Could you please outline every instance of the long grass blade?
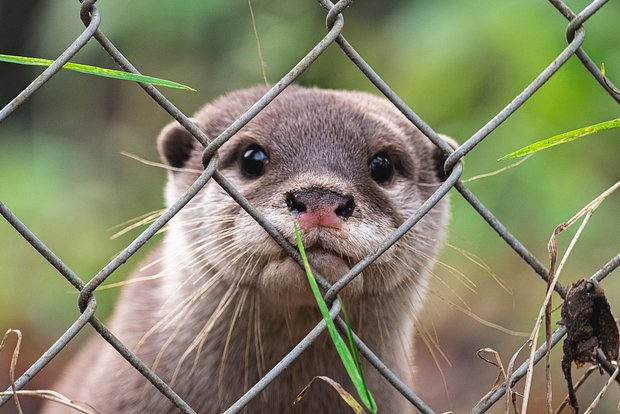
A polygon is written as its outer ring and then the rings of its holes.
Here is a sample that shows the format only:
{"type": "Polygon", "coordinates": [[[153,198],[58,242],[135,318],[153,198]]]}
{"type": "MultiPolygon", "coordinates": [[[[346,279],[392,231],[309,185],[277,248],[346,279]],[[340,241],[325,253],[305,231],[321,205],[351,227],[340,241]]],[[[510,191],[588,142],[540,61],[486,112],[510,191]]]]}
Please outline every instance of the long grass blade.
{"type": "MultiPolygon", "coordinates": [[[[62,68],[64,69],[92,75],[130,81],[138,82],[160,86],[192,91],[197,91],[188,86],[175,82],[159,78],[116,70],[87,65],[68,62],[62,68]]],[[[0,54],[0,61],[10,63],[35,66],[42,66],[46,67],[51,65],[55,61],[46,59],[0,54]]]]}
{"type": "Polygon", "coordinates": [[[304,264],[304,268],[312,291],[324,319],[333,342],[346,370],[354,385],[359,396],[366,407],[373,413],[377,413],[377,407],[372,395],[366,386],[361,370],[359,370],[354,358],[348,348],[346,344],[336,329],[335,325],[330,315],[326,304],[322,296],[309,264],[301,238],[297,223],[294,224],[298,248],[304,264]]]}
{"type": "Polygon", "coordinates": [[[549,148],[553,146],[566,143],[601,131],[620,127],[620,118],[612,120],[566,132],[546,139],[544,139],[536,142],[511,153],[499,158],[499,161],[507,159],[520,157],[549,148]]]}

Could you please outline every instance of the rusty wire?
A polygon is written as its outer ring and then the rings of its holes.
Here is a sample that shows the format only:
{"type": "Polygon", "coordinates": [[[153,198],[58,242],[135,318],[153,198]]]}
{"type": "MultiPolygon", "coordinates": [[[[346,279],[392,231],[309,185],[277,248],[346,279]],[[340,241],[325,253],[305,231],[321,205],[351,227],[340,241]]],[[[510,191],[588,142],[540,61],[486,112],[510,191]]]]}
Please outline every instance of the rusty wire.
{"type": "MultiPolygon", "coordinates": [[[[608,0],[594,0],[579,13],[575,13],[560,0],[550,0],[551,4],[569,21],[566,31],[567,46],[529,85],[487,123],[455,150],[443,142],[435,131],[418,116],[380,77],[341,34],[344,24],[343,12],[350,4],[352,0],[342,0],[334,4],[328,0],[319,0],[319,4],[327,11],[326,21],[327,33],[306,55],[255,104],[217,137],[209,137],[152,85],[140,84],[144,91],[185,128],[205,147],[202,159],[206,169],[186,193],[89,281],[85,282],[65,264],[0,201],[0,213],[67,281],[79,291],[79,308],[82,314],[53,345],[23,374],[14,382],[15,389],[20,390],[71,341],[84,326],[89,324],[182,412],[194,413],[193,409],[133,353],[112,334],[94,315],[97,306],[94,294],[99,286],[138,250],[200,191],[211,177],[246,211],[262,226],[285,251],[301,265],[301,260],[296,250],[262,214],[223,176],[217,170],[217,149],[242,128],[284,90],[332,44],[336,43],[366,77],[419,129],[448,156],[445,166],[447,179],[422,206],[372,252],[331,286],[324,277],[317,274],[318,283],[327,291],[325,298],[331,305],[331,312],[340,327],[344,326],[338,315],[340,310],[337,294],[369,265],[396,242],[454,187],[512,249],[546,282],[549,271],[475,196],[459,179],[463,169],[461,160],[530,98],[574,55],[617,103],[620,98],[614,85],[604,77],[582,47],[585,37],[583,24],[606,4],[608,0]]],[[[93,37],[124,71],[140,73],[99,29],[100,14],[95,5],[96,0],[81,0],[80,16],[86,28],[82,34],[42,73],[16,97],[0,111],[0,124],[9,116],[46,82],[53,78],[65,64],[93,37]]],[[[246,406],[278,375],[314,341],[325,328],[325,323],[321,322],[256,384],[225,412],[236,413],[246,406]]],[[[362,355],[406,398],[422,413],[429,414],[436,412],[402,382],[355,334],[354,339],[362,355]]],[[[473,407],[472,413],[485,413],[505,392],[503,385],[473,407]]],[[[615,255],[591,277],[600,281],[620,265],[620,255],[615,255]]],[[[514,385],[526,374],[527,362],[514,371],[509,382],[514,385]]],[[[567,331],[562,326],[552,336],[551,345],[556,345],[567,331]]],[[[599,363],[611,374],[613,367],[600,352],[599,363]]],[[[535,353],[535,363],[543,358],[547,348],[545,343],[535,353]]],[[[11,398],[11,388],[0,398],[0,407],[11,398]]],[[[566,289],[558,283],[554,288],[563,297],[566,289]]]]}

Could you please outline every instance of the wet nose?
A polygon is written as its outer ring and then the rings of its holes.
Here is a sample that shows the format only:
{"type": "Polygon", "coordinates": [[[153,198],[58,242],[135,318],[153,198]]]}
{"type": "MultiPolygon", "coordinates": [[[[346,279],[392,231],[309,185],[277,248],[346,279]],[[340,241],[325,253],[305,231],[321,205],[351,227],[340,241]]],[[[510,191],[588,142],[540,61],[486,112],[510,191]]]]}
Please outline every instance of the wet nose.
{"type": "Polygon", "coordinates": [[[319,227],[340,228],[343,221],[352,216],[355,208],[355,204],[353,196],[341,194],[330,190],[318,188],[303,190],[286,193],[286,203],[292,215],[296,217],[303,229],[307,229],[319,227]]]}

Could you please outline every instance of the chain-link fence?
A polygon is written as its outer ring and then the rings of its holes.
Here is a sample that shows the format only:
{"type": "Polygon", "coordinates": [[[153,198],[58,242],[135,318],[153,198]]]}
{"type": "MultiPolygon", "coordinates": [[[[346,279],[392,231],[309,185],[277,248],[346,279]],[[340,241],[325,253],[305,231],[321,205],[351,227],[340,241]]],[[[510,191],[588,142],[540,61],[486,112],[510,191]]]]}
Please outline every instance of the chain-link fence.
{"type": "MultiPolygon", "coordinates": [[[[79,307],[82,314],[64,334],[25,372],[13,384],[0,399],[0,406],[10,401],[12,390],[22,390],[88,323],[182,412],[193,413],[193,409],[130,350],[114,336],[95,315],[97,304],[94,294],[99,286],[151,238],[203,188],[212,178],[248,213],[254,218],[285,251],[301,265],[301,260],[295,248],[279,232],[217,169],[217,150],[291,84],[329,47],[336,44],[342,51],[394,106],[448,156],[445,166],[446,180],[422,206],[368,256],[358,263],[333,285],[317,274],[334,317],[339,314],[340,304],[336,298],[339,292],[414,226],[453,187],[497,233],[543,280],[548,281],[549,271],[493,214],[460,179],[463,170],[462,159],[538,91],[574,54],[612,99],[620,104],[620,95],[617,89],[601,72],[582,48],[585,37],[583,24],[606,4],[607,0],[595,0],[577,14],[572,11],[560,0],[550,0],[553,5],[569,22],[566,32],[567,46],[534,80],[491,120],[455,150],[442,141],[436,132],[415,113],[365,61],[341,33],[344,26],[343,12],[352,2],[343,0],[333,4],[327,0],[319,0],[320,5],[327,11],[327,34],[297,64],[245,113],[217,137],[209,137],[152,85],[140,84],[143,90],[196,138],[205,147],[203,158],[205,170],[183,196],[89,281],[84,281],[41,241],[7,206],[0,202],[0,213],[27,241],[79,291],[79,307]]],[[[0,111],[0,123],[6,119],[49,80],[93,37],[125,71],[139,73],[136,68],[99,29],[101,17],[94,0],[86,0],[81,4],[80,15],[86,29],[51,65],[14,99],[0,111]]],[[[325,329],[324,323],[320,323],[280,362],[228,409],[226,413],[234,413],[251,406],[253,400],[310,345],[325,329]]],[[[422,413],[435,413],[433,409],[411,390],[373,352],[361,339],[355,335],[354,339],[362,355],[414,406],[422,413]]],[[[505,386],[501,385],[485,396],[471,411],[475,413],[487,412],[506,392],[505,386]]],[[[600,282],[620,265],[620,253],[601,266],[592,278],[600,282]]],[[[515,384],[525,376],[529,364],[524,363],[512,372],[510,383],[515,384]]],[[[612,374],[615,368],[600,351],[597,358],[603,369],[612,374]]],[[[560,327],[551,336],[551,346],[557,344],[566,333],[566,327],[560,327]]],[[[542,345],[535,353],[534,362],[540,361],[546,355],[546,345],[542,345]]],[[[567,289],[558,283],[554,289],[564,298],[567,289]]],[[[335,321],[343,329],[343,322],[338,316],[335,321]]]]}

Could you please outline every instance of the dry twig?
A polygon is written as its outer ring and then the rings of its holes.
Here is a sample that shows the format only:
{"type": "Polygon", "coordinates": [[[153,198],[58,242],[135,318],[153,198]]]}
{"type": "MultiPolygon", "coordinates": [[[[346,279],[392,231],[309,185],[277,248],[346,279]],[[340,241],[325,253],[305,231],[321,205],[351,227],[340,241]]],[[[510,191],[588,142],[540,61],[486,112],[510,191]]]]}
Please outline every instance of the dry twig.
{"type": "Polygon", "coordinates": [[[1,342],[0,343],[0,352],[3,350],[10,334],[13,333],[17,336],[17,341],[12,355],[9,374],[10,378],[11,386],[12,391],[13,391],[16,408],[19,414],[22,414],[22,411],[17,392],[15,384],[15,370],[19,354],[21,343],[22,338],[22,334],[20,330],[8,329],[5,333],[1,342]]]}
{"type": "MultiPolygon", "coordinates": [[[[12,393],[15,399],[20,395],[36,397],[55,402],[66,406],[73,409],[82,414],[102,414],[101,412],[90,406],[85,403],[73,401],[62,394],[52,390],[20,390],[12,393]]],[[[0,392],[0,396],[6,395],[11,393],[0,392]]]]}
{"type": "Polygon", "coordinates": [[[602,399],[603,396],[611,384],[615,379],[618,375],[620,371],[620,367],[617,367],[613,374],[612,374],[603,388],[602,388],[597,396],[591,404],[586,410],[583,414],[590,414],[592,413],[594,408],[599,404],[602,399]]]}

